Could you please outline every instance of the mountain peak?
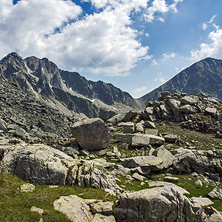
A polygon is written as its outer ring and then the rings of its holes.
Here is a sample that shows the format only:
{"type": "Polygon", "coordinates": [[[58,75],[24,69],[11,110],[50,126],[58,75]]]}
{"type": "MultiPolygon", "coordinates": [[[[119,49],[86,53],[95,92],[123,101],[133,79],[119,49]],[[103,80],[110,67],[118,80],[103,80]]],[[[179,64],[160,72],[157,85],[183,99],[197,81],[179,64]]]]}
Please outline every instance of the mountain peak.
{"type": "Polygon", "coordinates": [[[147,103],[148,101],[155,100],[159,97],[162,91],[168,91],[171,93],[181,93],[181,92],[189,94],[198,94],[202,92],[206,93],[221,100],[222,98],[222,60],[207,57],[209,58],[204,59],[197,62],[183,70],[167,82],[139,99],[143,103],[147,103]]]}

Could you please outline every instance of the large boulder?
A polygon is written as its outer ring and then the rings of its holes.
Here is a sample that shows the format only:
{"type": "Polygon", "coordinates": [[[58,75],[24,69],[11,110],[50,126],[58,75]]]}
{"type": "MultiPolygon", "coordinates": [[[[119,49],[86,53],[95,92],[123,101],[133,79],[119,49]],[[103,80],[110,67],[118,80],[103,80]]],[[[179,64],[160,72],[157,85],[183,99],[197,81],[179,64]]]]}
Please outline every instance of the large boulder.
{"type": "Polygon", "coordinates": [[[168,186],[164,187],[161,187],[143,190],[135,192],[125,193],[121,195],[118,203],[115,209],[114,213],[115,217],[118,222],[132,222],[136,221],[153,222],[174,222],[179,221],[183,222],[187,221],[192,222],[199,222],[203,221],[201,207],[199,211],[194,211],[193,206],[189,199],[179,192],[173,187],[168,186]]]}
{"type": "Polygon", "coordinates": [[[173,167],[174,173],[190,173],[195,172],[209,176],[211,179],[215,180],[219,180],[222,174],[222,151],[218,149],[213,153],[209,151],[205,150],[191,150],[180,148],[179,149],[172,151],[176,154],[174,156],[173,167]]]}
{"type": "Polygon", "coordinates": [[[64,153],[58,150],[52,148],[48,146],[42,144],[28,145],[22,144],[24,145],[11,145],[0,147],[0,151],[2,148],[4,155],[3,153],[2,160],[0,166],[0,171],[4,173],[10,173],[18,175],[20,178],[33,181],[42,184],[58,184],[65,185],[68,172],[68,167],[72,166],[77,164],[77,160],[74,159],[68,156],[64,153]]]}
{"type": "Polygon", "coordinates": [[[108,126],[99,118],[94,118],[92,119],[86,119],[76,122],[71,128],[72,135],[73,135],[80,146],[83,149],[94,151],[95,150],[101,150],[107,148],[109,144],[111,136],[109,130],[108,126]]]}

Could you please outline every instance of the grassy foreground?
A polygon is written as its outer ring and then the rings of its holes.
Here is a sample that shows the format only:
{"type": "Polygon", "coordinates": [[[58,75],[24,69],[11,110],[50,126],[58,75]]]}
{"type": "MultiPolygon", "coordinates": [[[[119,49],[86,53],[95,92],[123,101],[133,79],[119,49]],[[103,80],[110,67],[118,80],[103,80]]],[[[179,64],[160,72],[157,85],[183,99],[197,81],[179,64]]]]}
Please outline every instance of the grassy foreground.
{"type": "Polygon", "coordinates": [[[53,209],[53,202],[61,196],[73,195],[77,195],[82,198],[91,199],[97,199],[104,200],[105,198],[109,198],[109,200],[114,200],[114,197],[110,196],[106,197],[106,192],[102,190],[98,189],[88,188],[83,188],[67,186],[60,186],[55,188],[51,188],[47,185],[40,185],[33,183],[36,187],[35,191],[31,193],[25,193],[17,192],[17,188],[23,184],[28,182],[21,179],[14,175],[4,174],[5,175],[0,174],[0,222],[33,222],[40,221],[41,217],[37,215],[30,212],[31,207],[33,206],[44,209],[44,213],[42,217],[44,222],[66,222],[70,221],[66,216],[53,209]]]}

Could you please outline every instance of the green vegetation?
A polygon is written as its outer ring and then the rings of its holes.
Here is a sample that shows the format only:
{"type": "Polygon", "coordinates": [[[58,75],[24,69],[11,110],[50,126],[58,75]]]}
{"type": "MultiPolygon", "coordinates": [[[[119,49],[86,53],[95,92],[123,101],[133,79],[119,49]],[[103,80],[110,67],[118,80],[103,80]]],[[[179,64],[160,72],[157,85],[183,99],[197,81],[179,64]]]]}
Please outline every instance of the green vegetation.
{"type": "MultiPolygon", "coordinates": [[[[182,175],[172,175],[179,178],[179,182],[175,184],[187,190],[190,194],[185,196],[190,197],[207,197],[207,194],[212,191],[215,187],[216,186],[212,183],[209,183],[203,182],[203,185],[201,186],[195,184],[195,182],[199,179],[190,174],[186,174],[182,175]]],[[[222,211],[222,200],[212,200],[214,203],[213,207],[219,211],[222,211]]],[[[163,180],[163,177],[166,176],[162,174],[160,175],[156,175],[154,176],[154,180],[159,181],[159,180],[163,180]]],[[[220,185],[219,188],[222,188],[222,185],[220,185]]]]}
{"type": "Polygon", "coordinates": [[[40,220],[40,216],[30,212],[31,207],[33,206],[44,209],[44,213],[42,217],[44,222],[63,222],[70,221],[66,216],[53,209],[53,202],[61,196],[73,195],[77,195],[83,198],[89,199],[112,200],[116,200],[116,198],[110,195],[106,196],[107,193],[103,190],[90,188],[83,188],[67,186],[59,186],[51,189],[48,185],[40,185],[33,183],[36,187],[35,191],[31,193],[23,193],[17,192],[17,188],[23,184],[29,182],[21,179],[14,175],[4,174],[5,175],[0,174],[0,221],[9,222],[35,222],[40,220]]]}

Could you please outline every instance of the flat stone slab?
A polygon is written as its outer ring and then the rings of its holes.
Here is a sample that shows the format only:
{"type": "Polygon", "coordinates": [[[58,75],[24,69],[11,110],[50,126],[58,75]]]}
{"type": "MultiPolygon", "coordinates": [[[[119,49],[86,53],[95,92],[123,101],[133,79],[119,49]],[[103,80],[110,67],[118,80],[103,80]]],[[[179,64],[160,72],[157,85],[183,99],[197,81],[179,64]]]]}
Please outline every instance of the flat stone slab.
{"type": "Polygon", "coordinates": [[[194,207],[199,207],[197,208],[202,207],[206,207],[214,204],[209,198],[197,197],[192,197],[191,200],[192,204],[193,202],[194,207]]]}
{"type": "Polygon", "coordinates": [[[177,183],[179,180],[179,178],[177,177],[166,176],[166,178],[165,176],[163,180],[167,182],[177,183]]]}
{"type": "Polygon", "coordinates": [[[116,133],[113,138],[119,142],[126,143],[133,147],[141,147],[151,145],[159,145],[159,146],[164,144],[165,143],[165,139],[162,137],[154,135],[148,134],[138,134],[140,133],[130,134],[116,133]]]}
{"type": "Polygon", "coordinates": [[[159,158],[154,156],[138,156],[136,157],[128,158],[124,159],[124,161],[122,163],[123,166],[126,167],[130,168],[143,167],[149,167],[156,166],[162,164],[163,160],[159,158]]]}
{"type": "Polygon", "coordinates": [[[188,191],[181,187],[169,182],[159,181],[153,181],[149,182],[149,187],[171,187],[178,192],[184,195],[185,194],[190,194],[188,191]]]}

